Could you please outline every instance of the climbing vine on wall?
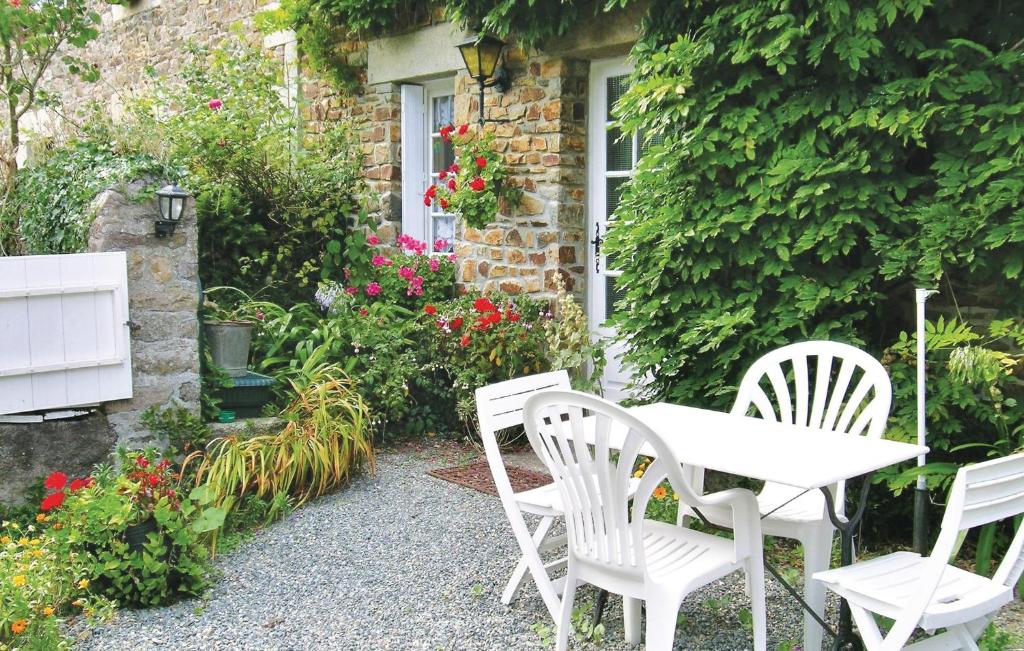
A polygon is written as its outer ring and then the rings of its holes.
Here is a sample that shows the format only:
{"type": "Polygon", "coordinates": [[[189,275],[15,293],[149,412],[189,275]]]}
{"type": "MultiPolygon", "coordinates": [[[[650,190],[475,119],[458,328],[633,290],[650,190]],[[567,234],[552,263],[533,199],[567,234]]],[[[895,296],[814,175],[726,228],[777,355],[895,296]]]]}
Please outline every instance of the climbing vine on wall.
{"type": "Polygon", "coordinates": [[[651,10],[660,17],[633,53],[637,66],[632,88],[616,108],[623,129],[661,136],[645,153],[621,203],[609,243],[616,260],[623,261],[618,325],[632,343],[631,360],[639,374],[653,372],[652,392],[671,400],[726,405],[742,372],[758,354],[784,343],[815,337],[847,340],[878,352],[906,325],[898,320],[912,298],[913,281],[933,284],[946,277],[969,285],[997,285],[1007,308],[1019,315],[1020,276],[1024,262],[1024,161],[1023,12],[1010,2],[985,6],[951,0],[874,0],[869,2],[740,0],[713,2],[690,0],[651,10]]]}

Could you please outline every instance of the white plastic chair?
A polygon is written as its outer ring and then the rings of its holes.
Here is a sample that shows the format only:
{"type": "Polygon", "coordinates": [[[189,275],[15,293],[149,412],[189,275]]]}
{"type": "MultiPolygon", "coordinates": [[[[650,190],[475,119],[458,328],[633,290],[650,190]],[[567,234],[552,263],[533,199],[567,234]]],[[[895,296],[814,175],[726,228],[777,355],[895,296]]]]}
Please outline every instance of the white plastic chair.
{"type": "MultiPolygon", "coordinates": [[[[524,408],[525,429],[535,451],[550,469],[565,507],[567,535],[568,566],[558,625],[556,650],[563,651],[567,648],[575,591],[580,581],[623,596],[626,622],[639,623],[640,599],[647,603],[646,648],[652,651],[668,651],[673,644],[679,607],[689,592],[740,569],[746,574],[752,600],[754,649],[766,649],[766,618],[761,536],[756,501],[752,492],[737,488],[701,497],[691,490],[679,461],[656,433],[619,406],[588,394],[571,391],[545,391],[528,398],[524,408]],[[643,516],[654,490],[667,477],[683,502],[695,506],[720,506],[732,509],[733,541],[678,526],[646,520],[643,516]],[[656,457],[638,485],[630,512],[630,479],[642,448],[656,457]],[[624,433],[624,441],[618,454],[610,448],[611,431],[624,433]],[[593,428],[593,445],[585,444],[585,428],[593,428]],[[592,415],[592,425],[584,423],[584,409],[592,415]]],[[[639,643],[627,627],[627,642],[639,643]]]]}
{"type": "MultiPolygon", "coordinates": [[[[766,354],[755,362],[743,377],[732,410],[733,414],[754,415],[767,420],[816,428],[848,435],[863,435],[878,439],[883,434],[890,408],[892,392],[889,378],[883,366],[868,353],[847,344],[827,341],[808,341],[785,346],[766,354]]],[[[799,540],[804,549],[804,600],[823,619],[825,609],[825,589],[811,575],[829,568],[835,529],[827,515],[824,497],[820,491],[805,492],[800,489],[768,482],[757,495],[760,513],[768,515],[761,520],[763,534],[799,540]]],[[[813,616],[804,612],[804,650],[820,651],[824,632],[813,616]]],[[[721,526],[726,524],[722,510],[700,510],[709,521],[721,526]]],[[[842,517],[845,487],[842,482],[834,488],[838,513],[842,517]]],[[[699,490],[703,487],[703,472],[695,472],[694,486],[699,490]]]]}
{"type": "Polygon", "coordinates": [[[562,514],[561,501],[554,483],[519,493],[514,492],[507,474],[496,436],[498,430],[523,425],[523,405],[530,396],[539,391],[571,388],[567,371],[561,370],[518,378],[479,388],[475,392],[480,431],[488,463],[500,499],[522,554],[501,597],[502,603],[508,606],[515,597],[529,571],[552,618],[556,621],[561,608],[560,592],[549,574],[565,566],[564,557],[547,565],[539,554],[564,545],[565,536],[549,537],[552,525],[562,514]],[[540,516],[541,520],[535,532],[531,533],[523,517],[524,513],[540,516]]]}
{"type": "Polygon", "coordinates": [[[814,577],[849,602],[863,642],[869,650],[894,651],[904,648],[925,651],[966,649],[978,651],[976,642],[999,609],[1013,599],[1013,589],[1024,568],[1024,526],[1018,529],[1004,557],[990,579],[950,565],[963,533],[972,528],[1024,513],[1024,455],[1015,455],[960,468],[954,481],[937,541],[928,557],[909,552],[897,552],[837,569],[816,573],[814,577]],[[931,634],[941,629],[945,631],[904,647],[917,627],[931,634]],[[895,620],[889,632],[883,636],[872,613],[895,620]]]}

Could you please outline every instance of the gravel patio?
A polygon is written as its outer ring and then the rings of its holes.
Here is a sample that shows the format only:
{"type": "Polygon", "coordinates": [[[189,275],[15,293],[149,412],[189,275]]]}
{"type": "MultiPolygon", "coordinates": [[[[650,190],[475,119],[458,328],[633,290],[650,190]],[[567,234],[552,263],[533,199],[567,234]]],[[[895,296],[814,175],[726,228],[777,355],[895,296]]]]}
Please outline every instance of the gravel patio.
{"type": "MultiPolygon", "coordinates": [[[[79,646],[86,649],[464,649],[543,649],[546,645],[532,627],[536,623],[552,624],[532,584],[507,608],[498,599],[518,552],[497,498],[427,476],[426,470],[460,463],[471,455],[445,445],[380,454],[376,477],[364,476],[337,493],[317,500],[261,532],[216,563],[221,575],[205,599],[182,602],[170,607],[140,611],[120,611],[113,622],[95,629],[79,646]]],[[[676,637],[676,649],[731,650],[750,648],[750,641],[737,613],[748,605],[740,580],[729,578],[691,595],[681,608],[683,623],[676,637]]],[[[801,616],[793,602],[770,577],[767,581],[769,649],[801,636],[801,616]]],[[[602,649],[623,649],[620,600],[611,597],[605,619],[607,630],[602,649]]],[[[587,588],[578,593],[582,602],[593,602],[596,593],[587,588]]]]}

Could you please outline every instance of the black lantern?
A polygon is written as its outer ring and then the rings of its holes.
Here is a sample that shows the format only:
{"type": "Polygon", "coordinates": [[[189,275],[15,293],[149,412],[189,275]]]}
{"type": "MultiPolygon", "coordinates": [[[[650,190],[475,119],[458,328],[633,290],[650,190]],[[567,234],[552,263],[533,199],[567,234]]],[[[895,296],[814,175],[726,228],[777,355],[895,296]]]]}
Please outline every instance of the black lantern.
{"type": "Polygon", "coordinates": [[[157,237],[164,237],[173,234],[178,223],[183,215],[186,203],[189,196],[184,190],[175,184],[168,184],[156,192],[161,219],[157,220],[155,224],[155,233],[157,237]]]}
{"type": "Polygon", "coordinates": [[[505,44],[502,40],[486,34],[478,34],[468,38],[457,46],[462,56],[469,75],[478,82],[480,93],[480,125],[484,125],[484,88],[495,86],[501,92],[506,92],[510,86],[510,79],[504,66],[498,66],[505,44]]]}

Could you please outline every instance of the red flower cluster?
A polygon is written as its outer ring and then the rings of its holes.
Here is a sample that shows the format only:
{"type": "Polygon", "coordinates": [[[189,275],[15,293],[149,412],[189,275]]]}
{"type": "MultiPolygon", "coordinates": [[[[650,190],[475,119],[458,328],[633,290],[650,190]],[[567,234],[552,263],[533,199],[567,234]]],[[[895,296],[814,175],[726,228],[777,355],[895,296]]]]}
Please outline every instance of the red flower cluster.
{"type": "Polygon", "coordinates": [[[154,465],[145,456],[140,454],[135,459],[135,468],[130,470],[126,469],[126,477],[136,484],[137,488],[133,489],[131,498],[135,504],[145,511],[152,511],[161,498],[167,497],[172,509],[177,509],[180,504],[174,487],[177,479],[171,471],[171,462],[167,459],[162,459],[154,465]]]}
{"type": "Polygon", "coordinates": [[[60,507],[64,502],[66,498],[65,487],[71,492],[76,492],[84,488],[91,487],[96,481],[92,478],[74,478],[68,486],[68,478],[66,474],[59,471],[55,471],[48,476],[44,482],[44,487],[53,492],[43,499],[40,505],[40,511],[50,511],[60,507]]]}

